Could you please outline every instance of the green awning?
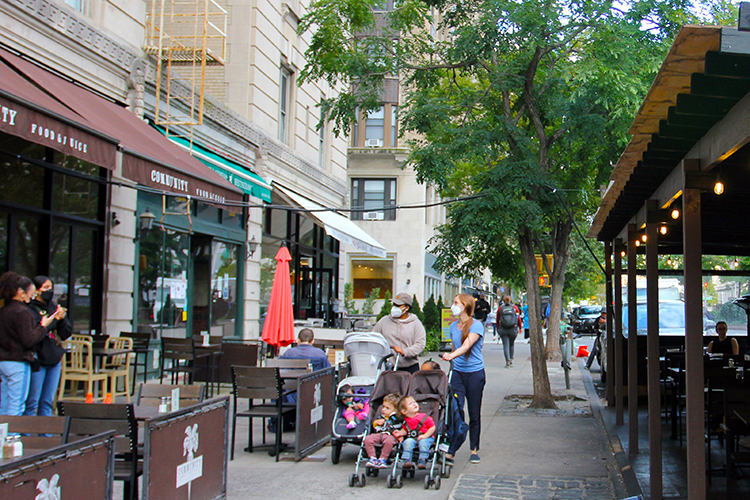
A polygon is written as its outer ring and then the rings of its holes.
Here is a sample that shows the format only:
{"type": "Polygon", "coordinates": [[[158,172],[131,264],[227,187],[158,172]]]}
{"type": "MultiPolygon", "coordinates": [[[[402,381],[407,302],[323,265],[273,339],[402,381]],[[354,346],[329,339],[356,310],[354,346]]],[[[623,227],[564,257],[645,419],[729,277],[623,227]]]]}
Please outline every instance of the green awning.
{"type": "MultiPolygon", "coordinates": [[[[232,184],[248,194],[267,202],[271,202],[271,186],[267,183],[257,174],[249,170],[245,167],[239,164],[226,159],[194,143],[192,149],[192,155],[205,164],[232,184]]],[[[189,141],[180,137],[168,137],[169,140],[187,150],[191,150],[189,141]]],[[[163,133],[163,129],[158,129],[163,133]]]]}

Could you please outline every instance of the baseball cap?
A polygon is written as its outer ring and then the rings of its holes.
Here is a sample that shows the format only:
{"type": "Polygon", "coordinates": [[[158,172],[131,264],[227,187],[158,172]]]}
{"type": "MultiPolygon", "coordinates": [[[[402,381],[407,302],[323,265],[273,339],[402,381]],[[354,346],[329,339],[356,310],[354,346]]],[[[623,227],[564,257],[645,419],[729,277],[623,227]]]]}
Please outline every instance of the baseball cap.
{"type": "Polygon", "coordinates": [[[396,305],[406,305],[412,308],[413,300],[411,295],[407,293],[400,293],[391,301],[396,305]]]}

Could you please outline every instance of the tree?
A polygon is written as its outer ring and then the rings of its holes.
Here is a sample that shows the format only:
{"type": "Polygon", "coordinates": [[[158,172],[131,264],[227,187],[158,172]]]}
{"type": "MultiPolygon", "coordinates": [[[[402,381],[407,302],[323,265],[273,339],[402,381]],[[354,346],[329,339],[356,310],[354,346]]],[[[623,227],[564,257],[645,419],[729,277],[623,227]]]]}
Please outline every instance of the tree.
{"type": "Polygon", "coordinates": [[[423,309],[424,319],[424,326],[427,332],[441,329],[440,328],[440,312],[437,308],[433,295],[431,295],[428,300],[427,300],[423,309]]]}
{"type": "Polygon", "coordinates": [[[393,305],[391,299],[390,291],[385,291],[384,303],[376,319],[378,321],[384,317],[390,314],[391,309],[393,305]]]}
{"type": "Polygon", "coordinates": [[[344,308],[347,314],[358,314],[359,310],[355,308],[355,303],[353,297],[353,285],[350,283],[345,283],[344,288],[344,308]]]}
{"type": "Polygon", "coordinates": [[[374,302],[379,298],[380,288],[375,288],[371,290],[371,291],[364,301],[362,308],[362,314],[373,314],[374,302]]]}
{"type": "Polygon", "coordinates": [[[607,182],[611,167],[626,144],[626,131],[679,25],[689,19],[686,0],[639,0],[621,5],[602,0],[557,1],[529,0],[402,0],[394,10],[375,16],[371,10],[380,0],[314,0],[300,27],[304,30],[315,27],[306,56],[308,62],[299,79],[304,82],[322,78],[335,87],[349,89],[322,102],[323,115],[333,123],[333,131],[346,133],[357,118],[355,109],[367,113],[380,107],[384,79],[398,77],[405,92],[399,114],[401,135],[412,137],[408,162],[416,172],[418,180],[434,184],[443,196],[463,195],[466,199],[449,207],[447,223],[439,227],[433,245],[438,257],[436,268],[455,274],[474,275],[477,269],[489,268],[496,277],[511,274],[522,264],[529,304],[539,303],[539,287],[535,254],[541,254],[552,285],[550,333],[545,348],[538,308],[529,307],[534,388],[533,407],[554,407],[545,360],[559,355],[558,335],[566,268],[570,251],[571,213],[590,211],[597,205],[598,186],[607,182]],[[547,266],[546,254],[554,255],[554,267],[547,266]]]}
{"type": "Polygon", "coordinates": [[[424,324],[424,315],[420,307],[420,304],[415,294],[413,297],[413,302],[412,307],[410,312],[411,312],[416,315],[419,320],[424,324]]]}

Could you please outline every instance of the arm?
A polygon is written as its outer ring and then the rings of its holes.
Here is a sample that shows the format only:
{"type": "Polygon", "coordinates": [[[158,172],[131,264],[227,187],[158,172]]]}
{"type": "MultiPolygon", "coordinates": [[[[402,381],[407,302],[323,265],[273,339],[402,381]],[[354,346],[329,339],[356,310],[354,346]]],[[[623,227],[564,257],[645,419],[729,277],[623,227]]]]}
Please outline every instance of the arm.
{"type": "Polygon", "coordinates": [[[403,349],[403,355],[410,357],[415,357],[422,353],[426,345],[426,333],[424,327],[420,321],[417,321],[415,328],[414,344],[403,349]]]}
{"type": "Polygon", "coordinates": [[[470,332],[467,338],[459,348],[450,353],[443,354],[443,360],[449,361],[462,355],[468,352],[472,347],[476,343],[480,336],[476,333],[470,332]]]}
{"type": "Polygon", "coordinates": [[[72,325],[66,315],[65,317],[58,321],[57,328],[57,333],[61,340],[66,340],[71,337],[73,332],[72,325]]]}
{"type": "Polygon", "coordinates": [[[712,353],[713,349],[713,341],[711,341],[708,346],[707,352],[710,354],[712,353]]]}
{"type": "Polygon", "coordinates": [[[434,434],[436,430],[436,426],[434,425],[428,429],[424,434],[420,434],[417,439],[422,440],[430,437],[434,434]]]}
{"type": "MultiPolygon", "coordinates": [[[[50,324],[54,316],[44,317],[40,323],[32,315],[30,320],[26,314],[19,314],[12,320],[12,330],[15,331],[19,343],[26,349],[31,349],[43,339],[47,335],[47,330],[45,323],[50,324]]],[[[27,311],[31,316],[31,310],[27,311]]]]}
{"type": "Polygon", "coordinates": [[[733,355],[739,355],[739,346],[737,340],[734,338],[732,338],[731,341],[733,353],[733,355]]]}

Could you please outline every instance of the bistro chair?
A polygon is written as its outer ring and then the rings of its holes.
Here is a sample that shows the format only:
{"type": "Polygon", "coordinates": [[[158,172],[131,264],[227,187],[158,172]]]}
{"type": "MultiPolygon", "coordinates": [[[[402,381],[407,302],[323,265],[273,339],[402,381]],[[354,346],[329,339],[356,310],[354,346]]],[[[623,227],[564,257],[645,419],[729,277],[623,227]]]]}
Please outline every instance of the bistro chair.
{"type": "Polygon", "coordinates": [[[133,500],[137,497],[138,478],[143,472],[143,464],[137,459],[137,425],[132,404],[92,404],[58,401],[58,413],[68,419],[63,435],[63,444],[72,442],[107,431],[115,430],[115,459],[114,480],[124,481],[123,500],[133,500]]]}
{"type": "Polygon", "coordinates": [[[218,384],[226,384],[231,386],[232,382],[232,366],[256,366],[257,364],[259,347],[257,343],[250,343],[224,340],[221,344],[221,350],[222,354],[219,363],[218,384]]]}
{"type": "Polygon", "coordinates": [[[109,376],[106,372],[96,373],[93,364],[92,345],[90,341],[69,340],[64,342],[66,353],[63,358],[59,388],[58,399],[78,400],[84,401],[87,393],[92,393],[95,400],[103,401],[107,392],[107,384],[109,376]],[[85,382],[86,386],[83,396],[78,396],[78,382],[85,382]],[[65,398],[65,382],[71,382],[71,393],[65,398]],[[97,381],[99,384],[99,395],[95,394],[94,388],[97,381]]]}
{"type": "Polygon", "coordinates": [[[176,388],[180,388],[180,408],[194,405],[203,402],[205,397],[205,386],[201,385],[179,385],[157,384],[141,384],[138,391],[137,402],[137,406],[158,406],[161,402],[161,398],[166,397],[171,397],[172,390],[176,388]]]}
{"type": "MultiPolygon", "coordinates": [[[[108,357],[104,363],[101,371],[109,375],[109,383],[110,391],[113,397],[124,395],[128,403],[130,403],[130,373],[131,353],[108,357]],[[123,378],[123,390],[118,392],[117,381],[118,378],[123,378]]],[[[121,350],[133,350],[133,339],[126,337],[111,337],[107,339],[106,346],[107,349],[121,350]]]]}
{"type": "MultiPolygon", "coordinates": [[[[298,374],[306,373],[312,371],[310,359],[290,359],[276,358],[270,359],[266,358],[266,367],[277,367],[282,371],[282,375],[287,372],[298,374]]],[[[297,385],[296,378],[290,378],[284,381],[283,390],[288,393],[296,391],[297,385]]]]}
{"type": "Polygon", "coordinates": [[[131,393],[135,395],[136,382],[139,366],[143,366],[143,383],[147,383],[148,363],[148,355],[150,351],[150,347],[151,333],[139,332],[121,332],[120,337],[127,337],[133,339],[133,347],[134,355],[131,361],[131,366],[133,367],[132,388],[131,393]],[[140,356],[143,355],[142,363],[140,356]]]}
{"type": "Polygon", "coordinates": [[[253,449],[253,418],[262,418],[263,441],[265,445],[265,427],[266,419],[273,417],[277,419],[274,449],[276,462],[279,460],[284,415],[296,412],[296,405],[283,405],[282,400],[282,382],[278,368],[260,368],[256,367],[232,366],[233,382],[232,444],[230,458],[233,461],[236,437],[236,421],[238,417],[245,417],[249,419],[248,432],[248,451],[252,453],[253,449]],[[238,399],[248,399],[249,405],[246,410],[238,411],[238,399]]]}
{"type": "Polygon", "coordinates": [[[720,426],[726,437],[725,445],[727,478],[731,477],[735,467],[750,467],[750,452],[741,450],[739,444],[739,438],[750,435],[750,386],[747,381],[742,380],[724,388],[724,423],[720,426]]]}
{"type": "Polygon", "coordinates": [[[194,341],[189,338],[172,338],[162,337],[162,351],[160,361],[160,377],[162,384],[165,373],[171,373],[172,384],[175,384],[180,374],[184,374],[186,378],[186,383],[193,384],[196,372],[203,370],[210,373],[210,353],[196,355],[194,341]],[[203,364],[195,364],[199,360],[203,361],[203,364]],[[171,366],[167,367],[165,365],[168,360],[171,366]]]}
{"type": "Polygon", "coordinates": [[[23,443],[27,450],[44,450],[59,446],[63,443],[63,435],[66,423],[66,418],[59,416],[16,416],[0,415],[0,424],[4,423],[8,423],[8,433],[14,433],[23,434],[23,443]]]}

